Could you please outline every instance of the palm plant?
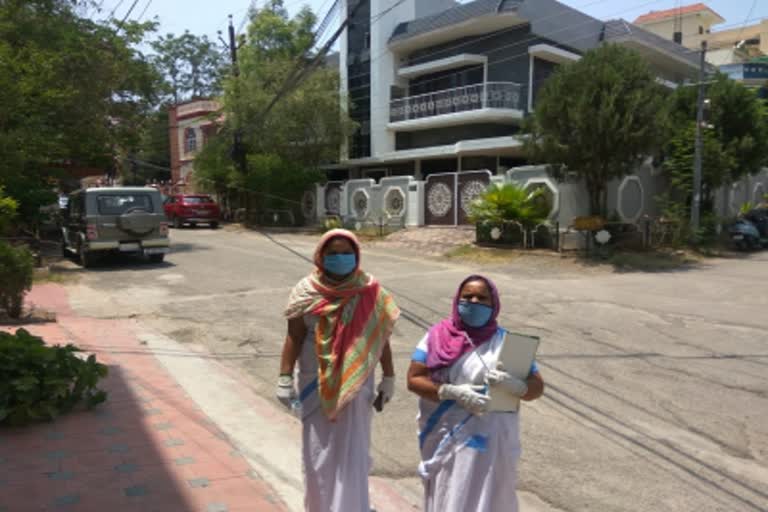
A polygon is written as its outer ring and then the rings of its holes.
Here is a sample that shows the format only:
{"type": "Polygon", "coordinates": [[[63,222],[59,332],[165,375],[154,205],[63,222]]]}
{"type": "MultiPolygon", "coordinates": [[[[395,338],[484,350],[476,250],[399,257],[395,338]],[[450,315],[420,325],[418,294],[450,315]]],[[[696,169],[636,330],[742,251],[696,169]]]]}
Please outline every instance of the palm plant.
{"type": "Polygon", "coordinates": [[[739,210],[739,216],[743,216],[747,214],[752,211],[755,207],[752,202],[747,202],[742,204],[739,210]]]}
{"type": "Polygon", "coordinates": [[[521,186],[507,183],[502,185],[494,184],[489,186],[470,206],[469,218],[472,222],[499,225],[511,222],[517,222],[526,228],[530,229],[546,221],[550,207],[542,189],[531,191],[521,186]]]}

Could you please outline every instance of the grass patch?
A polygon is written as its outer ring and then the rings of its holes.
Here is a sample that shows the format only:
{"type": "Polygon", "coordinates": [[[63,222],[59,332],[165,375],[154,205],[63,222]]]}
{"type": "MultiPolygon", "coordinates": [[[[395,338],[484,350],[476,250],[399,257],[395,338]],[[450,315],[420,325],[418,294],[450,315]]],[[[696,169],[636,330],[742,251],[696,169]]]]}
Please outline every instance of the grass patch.
{"type": "Polygon", "coordinates": [[[519,258],[521,253],[514,249],[505,249],[484,247],[480,247],[473,244],[466,244],[450,250],[443,256],[448,260],[465,261],[475,263],[501,263],[510,262],[519,258]]]}
{"type": "Polygon", "coordinates": [[[352,230],[356,237],[362,242],[378,241],[383,240],[390,235],[399,231],[400,229],[385,227],[380,231],[378,227],[367,226],[357,230],[352,230]]]}
{"type": "Polygon", "coordinates": [[[610,264],[620,271],[661,272],[687,269],[697,264],[701,261],[690,253],[684,251],[651,251],[647,252],[618,252],[609,257],[606,262],[610,264]]]}
{"type": "Polygon", "coordinates": [[[50,267],[48,268],[36,269],[33,278],[33,284],[40,284],[52,283],[57,284],[65,284],[72,283],[78,280],[79,275],[75,272],[67,271],[63,271],[54,267],[50,267]]]}

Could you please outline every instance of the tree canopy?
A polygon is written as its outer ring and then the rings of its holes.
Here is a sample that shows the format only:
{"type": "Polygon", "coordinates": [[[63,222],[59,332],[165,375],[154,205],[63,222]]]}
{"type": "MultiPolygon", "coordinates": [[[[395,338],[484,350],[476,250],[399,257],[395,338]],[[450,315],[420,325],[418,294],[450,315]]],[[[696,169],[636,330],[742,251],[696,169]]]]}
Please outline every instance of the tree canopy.
{"type": "MultiPolygon", "coordinates": [[[[756,92],[722,74],[718,74],[707,87],[706,96],[708,100],[704,126],[702,130],[703,145],[702,178],[702,203],[704,211],[712,211],[714,204],[714,194],[721,186],[730,184],[746,176],[759,172],[768,162],[768,122],[766,116],[766,106],[763,100],[759,99],[756,92]]],[[[693,162],[695,135],[695,124],[698,92],[696,87],[680,87],[669,99],[668,107],[670,115],[664,165],[665,170],[669,173],[672,185],[683,198],[685,205],[690,206],[693,178],[693,162]]]]}
{"type": "MultiPolygon", "coordinates": [[[[241,48],[239,56],[239,78],[226,78],[223,99],[224,123],[217,136],[218,142],[205,146],[195,163],[195,174],[202,183],[214,187],[225,185],[260,193],[262,198],[279,196],[292,201],[301,196],[307,185],[321,177],[317,170],[320,164],[337,158],[343,138],[350,132],[351,122],[341,115],[338,72],[334,69],[321,68],[310,74],[306,80],[284,97],[266,117],[262,114],[298,64],[306,63],[313,57],[315,16],[307,6],[294,17],[289,16],[281,0],[270,0],[264,7],[252,11],[245,44],[241,48]],[[232,142],[235,133],[240,133],[248,155],[246,175],[235,171],[228,160],[232,155],[232,142]]],[[[263,199],[262,205],[271,203],[263,199]]]]}
{"type": "Polygon", "coordinates": [[[221,81],[224,74],[228,69],[227,59],[219,48],[204,35],[199,37],[187,31],[179,36],[169,33],[152,42],[151,46],[155,53],[152,57],[152,61],[165,78],[163,89],[165,101],[174,104],[187,100],[216,96],[221,93],[221,81]]]}
{"type": "Polygon", "coordinates": [[[529,136],[526,146],[532,160],[545,162],[578,173],[585,181],[589,193],[591,214],[607,216],[607,184],[610,180],[628,175],[642,159],[655,151],[662,135],[664,94],[642,57],[632,50],[616,45],[609,44],[587,52],[579,61],[560,67],[544,84],[525,129],[529,136]]]}
{"type": "Polygon", "coordinates": [[[6,193],[17,200],[22,218],[34,217],[40,205],[52,201],[50,178],[62,167],[75,166],[109,169],[113,166],[116,148],[137,145],[143,120],[156,102],[156,92],[160,77],[146,56],[135,47],[156,24],[127,21],[119,26],[114,21],[101,23],[80,16],[77,9],[83,2],[59,0],[8,0],[0,3],[0,184],[5,186],[6,193]]]}

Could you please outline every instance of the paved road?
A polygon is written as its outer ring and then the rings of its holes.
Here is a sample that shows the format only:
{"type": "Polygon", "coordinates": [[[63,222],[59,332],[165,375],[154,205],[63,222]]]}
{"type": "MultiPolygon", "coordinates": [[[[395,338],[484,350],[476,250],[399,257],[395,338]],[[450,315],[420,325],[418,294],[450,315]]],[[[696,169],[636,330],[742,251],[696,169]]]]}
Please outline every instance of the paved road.
{"type": "MultiPolygon", "coordinates": [[[[530,510],[595,511],[768,511],[768,293],[768,252],[742,260],[716,260],[694,270],[656,274],[559,271],[556,266],[531,273],[522,268],[496,264],[485,271],[498,282],[502,295],[501,323],[511,329],[542,336],[540,364],[548,385],[545,398],[526,406],[523,415],[523,457],[520,486],[530,510]]],[[[308,271],[313,242],[311,237],[197,229],[172,231],[174,250],[163,266],[109,264],[88,272],[70,289],[78,313],[101,317],[135,316],[145,327],[183,344],[203,344],[221,360],[248,372],[254,389],[268,398],[272,394],[284,330],[281,313],[290,287],[308,271]]],[[[375,475],[412,483],[417,457],[415,438],[415,398],[406,391],[404,379],[410,352],[429,324],[446,314],[456,284],[467,274],[478,269],[378,248],[364,252],[363,265],[393,291],[404,312],[393,339],[399,383],[398,396],[374,422],[375,475]]]]}

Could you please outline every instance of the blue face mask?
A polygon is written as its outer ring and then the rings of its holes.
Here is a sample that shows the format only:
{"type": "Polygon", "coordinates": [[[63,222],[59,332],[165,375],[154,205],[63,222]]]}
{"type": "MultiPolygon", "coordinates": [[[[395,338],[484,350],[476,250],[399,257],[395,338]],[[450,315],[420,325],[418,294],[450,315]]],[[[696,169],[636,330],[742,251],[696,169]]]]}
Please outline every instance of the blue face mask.
{"type": "Polygon", "coordinates": [[[463,323],[467,326],[477,328],[485,326],[489,322],[493,312],[493,307],[479,303],[474,303],[462,300],[458,305],[458,312],[463,323]]]}
{"type": "Polygon", "coordinates": [[[323,263],[324,270],[329,273],[339,276],[344,276],[353,272],[357,264],[356,255],[352,253],[353,254],[336,254],[324,256],[323,263]]]}

